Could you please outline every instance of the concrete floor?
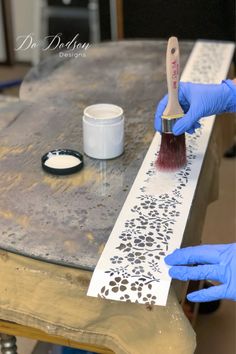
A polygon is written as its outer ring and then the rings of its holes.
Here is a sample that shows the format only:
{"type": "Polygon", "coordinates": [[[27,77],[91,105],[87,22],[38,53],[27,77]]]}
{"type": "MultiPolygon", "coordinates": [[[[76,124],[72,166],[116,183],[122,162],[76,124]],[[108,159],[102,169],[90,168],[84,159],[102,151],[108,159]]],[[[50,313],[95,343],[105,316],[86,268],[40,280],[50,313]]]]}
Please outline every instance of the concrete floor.
{"type": "MultiPolygon", "coordinates": [[[[203,243],[213,244],[220,243],[230,243],[236,241],[236,219],[235,215],[236,207],[236,159],[227,159],[223,158],[220,171],[220,191],[219,200],[215,202],[208,207],[203,235],[203,243]]],[[[208,315],[199,315],[196,325],[197,341],[198,346],[195,354],[236,354],[236,302],[226,301],[222,301],[221,307],[215,313],[208,315]]],[[[23,77],[28,69],[28,65],[19,65],[14,68],[5,67],[0,65],[0,79],[1,81],[23,77]]],[[[18,354],[31,354],[36,342],[30,340],[19,338],[18,343],[18,354]]],[[[48,346],[37,346],[35,353],[44,354],[49,353],[48,346]]],[[[6,90],[5,94],[14,95],[18,95],[18,88],[6,90]]]]}

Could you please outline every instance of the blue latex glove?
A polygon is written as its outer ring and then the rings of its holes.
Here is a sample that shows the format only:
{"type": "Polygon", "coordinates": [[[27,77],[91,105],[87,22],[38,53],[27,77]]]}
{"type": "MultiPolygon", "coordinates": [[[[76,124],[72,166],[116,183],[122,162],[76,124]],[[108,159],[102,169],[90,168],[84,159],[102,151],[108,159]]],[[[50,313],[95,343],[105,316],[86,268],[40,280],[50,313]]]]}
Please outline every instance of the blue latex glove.
{"type": "Polygon", "coordinates": [[[172,266],[169,271],[170,277],[185,281],[190,280],[214,280],[220,282],[222,284],[205,289],[193,292],[187,295],[188,300],[196,302],[205,302],[220,299],[227,299],[236,300],[236,243],[232,244],[212,245],[206,245],[184,248],[175,250],[173,253],[164,258],[167,264],[172,266]],[[195,267],[185,265],[197,265],[195,267]]]}
{"type": "MultiPolygon", "coordinates": [[[[179,135],[185,132],[192,134],[195,130],[201,126],[198,122],[200,118],[225,112],[236,112],[236,85],[231,80],[227,80],[219,84],[196,84],[188,82],[186,83],[180,81],[179,88],[179,101],[185,113],[184,117],[178,120],[173,127],[173,132],[175,135],[179,135]]],[[[161,133],[161,117],[168,101],[168,94],[159,102],[155,115],[155,129],[161,133]]]]}

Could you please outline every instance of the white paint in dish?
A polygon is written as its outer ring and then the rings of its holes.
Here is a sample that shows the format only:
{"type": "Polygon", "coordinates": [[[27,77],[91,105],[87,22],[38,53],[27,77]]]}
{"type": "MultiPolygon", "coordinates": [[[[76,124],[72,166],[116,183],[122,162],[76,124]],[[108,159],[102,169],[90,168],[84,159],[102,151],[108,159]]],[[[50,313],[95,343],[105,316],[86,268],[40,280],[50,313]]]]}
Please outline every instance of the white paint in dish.
{"type": "Polygon", "coordinates": [[[62,155],[58,154],[59,155],[53,155],[48,158],[45,162],[45,165],[48,167],[56,169],[63,169],[72,168],[79,165],[81,162],[82,161],[78,158],[74,156],[65,154],[66,155],[62,155]]]}

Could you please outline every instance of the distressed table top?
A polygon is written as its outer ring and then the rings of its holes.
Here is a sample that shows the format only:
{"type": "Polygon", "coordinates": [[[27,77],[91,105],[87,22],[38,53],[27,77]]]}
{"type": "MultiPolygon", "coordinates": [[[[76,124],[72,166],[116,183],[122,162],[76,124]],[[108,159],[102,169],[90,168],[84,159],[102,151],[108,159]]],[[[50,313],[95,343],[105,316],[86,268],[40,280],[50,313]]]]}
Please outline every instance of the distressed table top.
{"type": "MultiPolygon", "coordinates": [[[[0,169],[1,173],[0,186],[1,197],[0,202],[0,248],[13,252],[50,262],[85,269],[93,269],[97,262],[134,180],[154,134],[153,129],[153,119],[156,103],[166,91],[165,64],[166,41],[127,41],[116,43],[106,43],[88,49],[85,57],[69,59],[52,56],[27,74],[20,90],[20,102],[9,103],[8,108],[0,105],[0,169]],[[126,121],[125,126],[125,152],[121,157],[108,161],[92,159],[86,156],[84,169],[75,175],[59,177],[46,174],[41,167],[41,156],[47,151],[57,148],[70,148],[83,152],[82,137],[82,118],[83,110],[87,105],[104,102],[120,105],[124,109],[126,121]]],[[[191,42],[180,42],[182,69],[193,46],[191,42]]]]}

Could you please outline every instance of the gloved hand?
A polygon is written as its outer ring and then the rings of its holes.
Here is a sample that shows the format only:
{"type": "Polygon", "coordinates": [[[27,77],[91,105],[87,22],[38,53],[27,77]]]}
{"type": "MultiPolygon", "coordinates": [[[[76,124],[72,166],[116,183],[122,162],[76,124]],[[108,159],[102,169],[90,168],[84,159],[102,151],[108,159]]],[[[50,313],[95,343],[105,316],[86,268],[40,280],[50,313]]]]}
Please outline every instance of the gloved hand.
{"type": "MultiPolygon", "coordinates": [[[[192,133],[201,125],[197,122],[200,118],[225,112],[236,112],[236,84],[230,80],[226,80],[219,84],[198,84],[187,82],[188,83],[180,82],[179,87],[179,101],[185,113],[184,117],[178,120],[173,127],[173,134],[179,135],[185,132],[192,133]]],[[[160,101],[155,114],[155,129],[161,133],[161,117],[168,101],[168,94],[160,101]]]]}
{"type": "Polygon", "coordinates": [[[203,280],[205,279],[218,281],[223,284],[210,287],[210,288],[193,292],[187,295],[188,301],[201,302],[205,302],[220,299],[227,299],[236,300],[236,243],[232,244],[212,245],[204,245],[179,249],[176,250],[165,258],[165,262],[169,265],[173,266],[169,271],[169,275],[173,278],[185,281],[190,280],[203,280]],[[185,265],[198,265],[193,267],[185,265]]]}

